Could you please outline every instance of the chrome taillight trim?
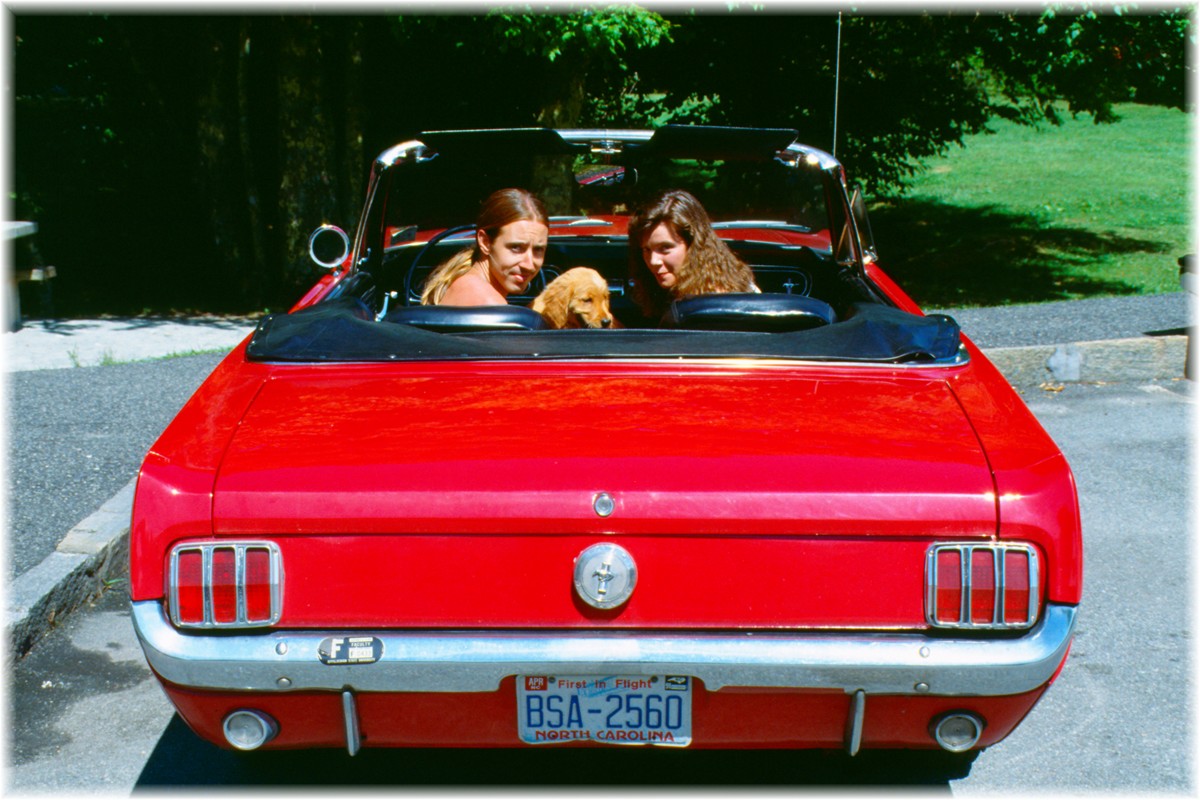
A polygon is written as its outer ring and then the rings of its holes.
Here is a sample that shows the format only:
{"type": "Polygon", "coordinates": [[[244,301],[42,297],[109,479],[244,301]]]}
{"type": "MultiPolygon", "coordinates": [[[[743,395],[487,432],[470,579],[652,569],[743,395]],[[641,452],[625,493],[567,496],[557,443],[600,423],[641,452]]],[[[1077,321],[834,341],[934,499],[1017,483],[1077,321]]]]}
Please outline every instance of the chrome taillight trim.
{"type": "Polygon", "coordinates": [[[229,542],[192,543],[177,545],[170,551],[167,594],[170,618],[175,627],[196,629],[234,629],[268,627],[277,624],[281,618],[283,589],[283,569],[280,549],[273,541],[233,541],[229,542]],[[235,622],[219,622],[215,620],[213,593],[213,553],[218,550],[232,550],[234,554],[236,605],[235,622]],[[204,619],[198,622],[182,620],[179,615],[179,561],[182,554],[198,552],[201,558],[201,576],[204,619]],[[248,551],[266,551],[269,559],[269,576],[270,608],[269,617],[264,619],[250,619],[247,611],[246,588],[246,559],[248,551]]]}
{"type": "Polygon", "coordinates": [[[985,543],[971,542],[967,543],[939,543],[930,546],[926,555],[925,578],[926,593],[925,602],[926,621],[931,627],[964,630],[1023,630],[1032,627],[1037,620],[1040,607],[1040,565],[1036,548],[1025,543],[995,542],[985,543]],[[958,621],[942,621],[937,618],[938,573],[937,568],[938,555],[944,552],[958,552],[961,572],[960,581],[962,594],[958,621]],[[972,583],[971,566],[973,554],[978,551],[987,551],[992,554],[994,577],[994,603],[992,620],[988,622],[975,622],[971,620],[972,597],[972,583]],[[1021,552],[1027,556],[1029,568],[1029,600],[1024,619],[1007,623],[1005,601],[1007,580],[1005,555],[1010,552],[1021,552]]]}

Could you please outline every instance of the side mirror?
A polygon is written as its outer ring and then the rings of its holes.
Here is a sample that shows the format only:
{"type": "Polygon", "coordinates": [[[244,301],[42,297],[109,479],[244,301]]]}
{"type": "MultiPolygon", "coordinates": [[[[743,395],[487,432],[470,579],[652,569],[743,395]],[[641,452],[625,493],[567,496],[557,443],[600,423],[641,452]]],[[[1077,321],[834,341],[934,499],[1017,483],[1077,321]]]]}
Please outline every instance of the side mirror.
{"type": "Polygon", "coordinates": [[[310,236],[308,246],[309,257],[320,267],[331,270],[341,266],[350,254],[350,240],[346,232],[336,226],[324,224],[316,229],[310,236]]]}

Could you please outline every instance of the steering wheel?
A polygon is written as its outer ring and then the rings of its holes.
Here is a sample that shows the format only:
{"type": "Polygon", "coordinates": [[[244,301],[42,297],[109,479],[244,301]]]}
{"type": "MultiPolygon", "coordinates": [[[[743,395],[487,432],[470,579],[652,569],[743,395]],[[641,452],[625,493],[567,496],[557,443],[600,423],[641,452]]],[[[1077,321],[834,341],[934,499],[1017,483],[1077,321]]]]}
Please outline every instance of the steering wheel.
{"type": "Polygon", "coordinates": [[[412,287],[412,282],[418,266],[428,251],[436,244],[456,234],[470,230],[474,231],[477,227],[473,224],[468,224],[448,228],[431,237],[419,250],[410,264],[405,274],[404,285],[405,301],[406,305],[413,296],[412,287]]]}

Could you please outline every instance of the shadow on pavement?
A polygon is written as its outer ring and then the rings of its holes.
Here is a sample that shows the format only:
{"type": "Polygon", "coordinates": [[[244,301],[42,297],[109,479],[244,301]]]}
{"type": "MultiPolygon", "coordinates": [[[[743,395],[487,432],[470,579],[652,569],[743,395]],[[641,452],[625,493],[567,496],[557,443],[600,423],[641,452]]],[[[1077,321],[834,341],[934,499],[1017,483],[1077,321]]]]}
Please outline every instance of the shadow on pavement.
{"type": "MultiPolygon", "coordinates": [[[[1109,254],[1165,253],[1165,246],[1160,242],[1061,226],[1048,227],[1032,216],[1007,213],[990,206],[966,207],[908,198],[892,201],[884,200],[870,208],[874,239],[881,244],[880,261],[886,271],[923,307],[986,306],[1040,302],[1080,297],[1137,293],[1138,289],[1121,281],[1090,278],[1078,270],[1109,254]]],[[[1165,257],[1174,265],[1176,253],[1165,257]]]]}
{"type": "Polygon", "coordinates": [[[949,780],[967,777],[976,753],[959,756],[938,751],[865,751],[852,758],[840,752],[767,750],[735,751],[599,748],[521,749],[364,749],[352,758],[343,750],[236,752],[220,749],[196,737],[177,714],[170,722],[142,772],[134,791],[156,791],[170,787],[221,786],[551,786],[591,788],[600,775],[605,786],[806,787],[902,786],[941,787],[949,792],[949,780]]]}
{"type": "Polygon", "coordinates": [[[99,329],[115,331],[152,331],[157,328],[169,327],[200,328],[211,330],[239,331],[254,327],[261,318],[260,316],[204,315],[190,316],[108,316],[91,319],[25,319],[23,327],[43,330],[47,333],[65,336],[90,334],[99,329]]]}

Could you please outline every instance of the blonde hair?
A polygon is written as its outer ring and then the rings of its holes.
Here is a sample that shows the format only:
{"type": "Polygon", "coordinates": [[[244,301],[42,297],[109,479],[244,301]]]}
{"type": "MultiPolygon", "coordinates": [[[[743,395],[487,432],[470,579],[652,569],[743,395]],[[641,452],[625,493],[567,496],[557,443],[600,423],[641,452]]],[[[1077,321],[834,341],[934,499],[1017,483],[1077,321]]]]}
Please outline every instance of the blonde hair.
{"type": "Polygon", "coordinates": [[[635,215],[628,226],[629,254],[629,277],[633,287],[633,298],[647,317],[662,313],[671,300],[701,294],[755,291],[753,271],[735,255],[713,229],[707,213],[697,198],[684,190],[669,190],[635,215]],[[669,291],[661,288],[648,271],[641,250],[642,239],[656,227],[664,222],[688,245],[687,256],[676,276],[678,283],[669,291]]]}
{"type": "Polygon", "coordinates": [[[460,251],[434,269],[427,279],[422,292],[421,299],[421,305],[438,305],[452,283],[471,269],[475,263],[474,248],[469,247],[460,251]]]}
{"type": "MultiPolygon", "coordinates": [[[[516,187],[496,191],[486,199],[476,220],[476,229],[484,232],[489,239],[495,239],[504,226],[513,222],[527,220],[539,222],[549,227],[549,219],[542,202],[530,192],[516,187]]],[[[452,283],[464,275],[476,264],[486,260],[476,240],[475,244],[460,251],[434,269],[427,279],[422,292],[421,305],[438,305],[452,283]]]]}

